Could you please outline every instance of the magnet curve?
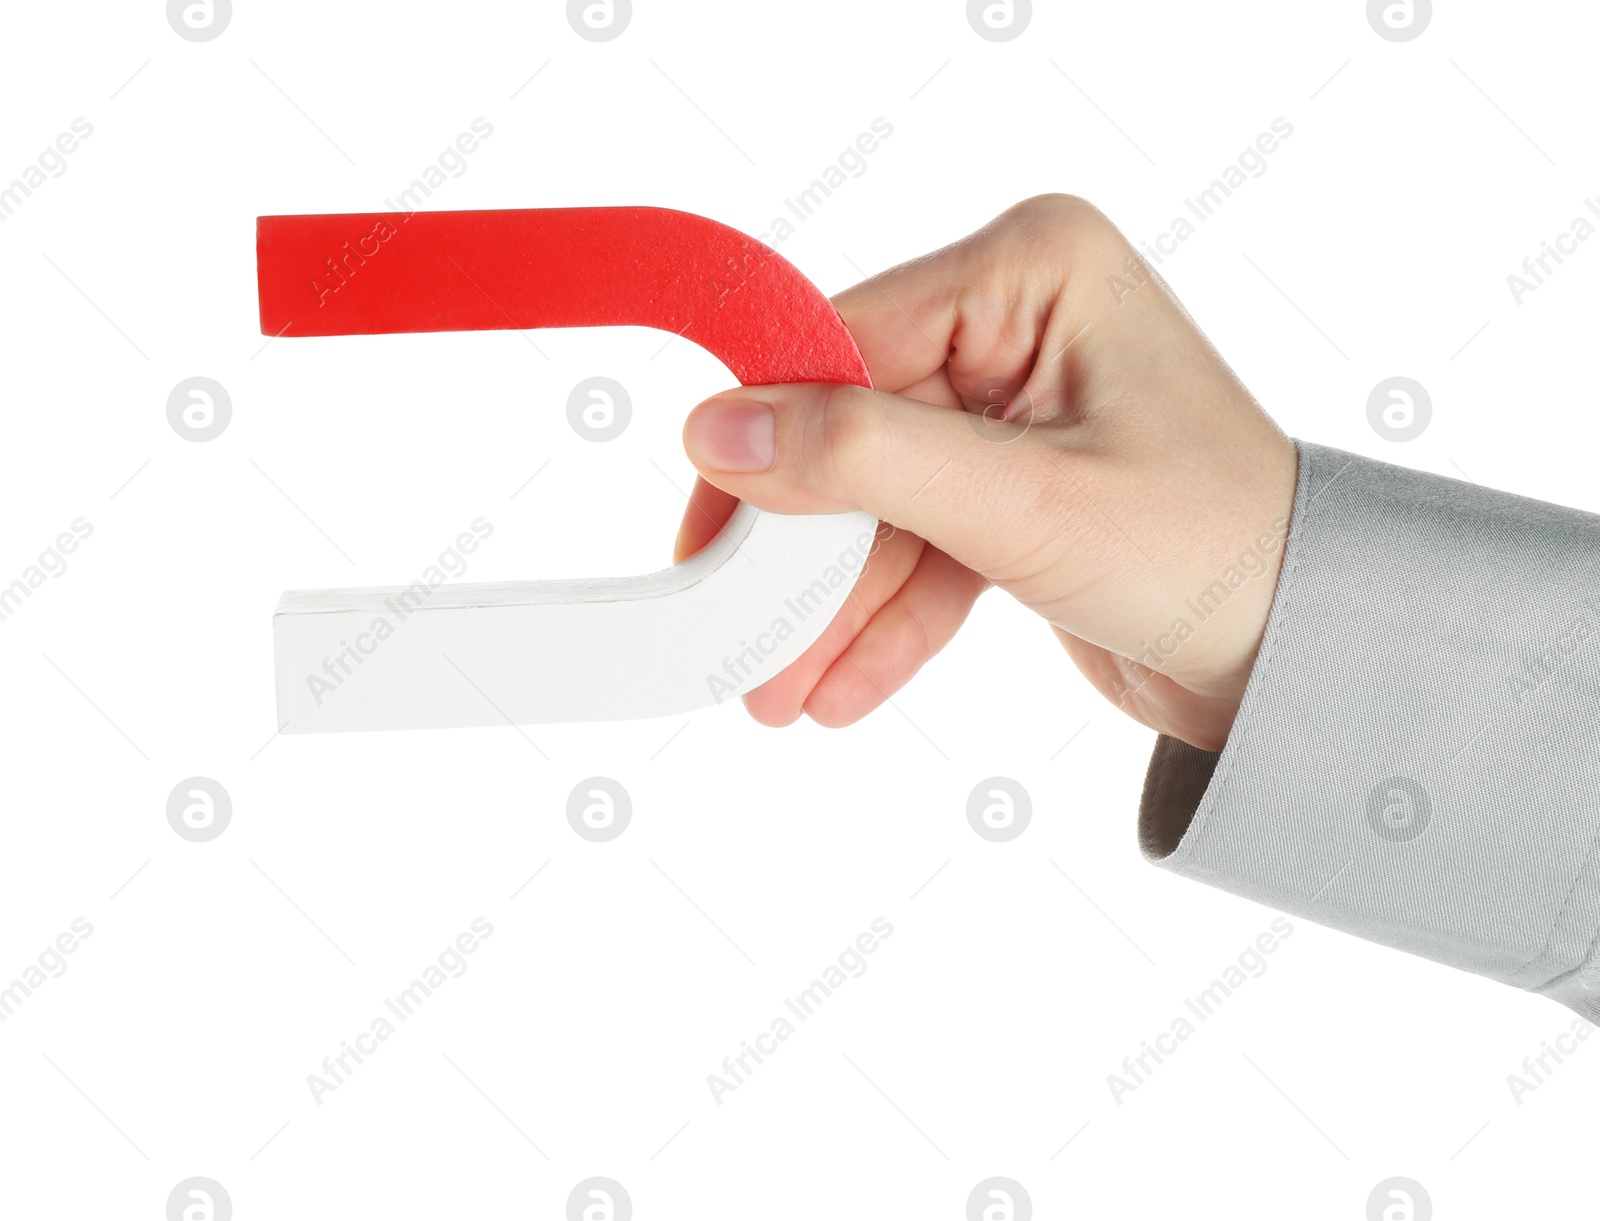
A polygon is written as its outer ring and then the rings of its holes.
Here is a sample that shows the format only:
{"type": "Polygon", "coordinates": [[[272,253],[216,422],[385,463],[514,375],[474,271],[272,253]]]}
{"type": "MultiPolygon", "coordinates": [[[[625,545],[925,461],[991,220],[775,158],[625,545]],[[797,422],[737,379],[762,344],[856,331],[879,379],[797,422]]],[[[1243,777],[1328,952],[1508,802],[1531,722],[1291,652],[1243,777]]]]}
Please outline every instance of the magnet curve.
{"type": "MultiPolygon", "coordinates": [[[[680,713],[722,702],[772,678],[814,642],[841,608],[874,544],[877,522],[867,513],[782,517],[741,504],[715,539],[694,557],[653,574],[614,578],[285,592],[273,618],[278,723],[285,733],[622,720],[680,713]]],[[[693,214],[658,208],[620,207],[258,217],[257,260],[262,334],[284,338],[411,332],[644,325],[681,335],[717,356],[743,385],[817,381],[871,385],[865,362],[829,300],[776,252],[732,228],[693,214]]]]}

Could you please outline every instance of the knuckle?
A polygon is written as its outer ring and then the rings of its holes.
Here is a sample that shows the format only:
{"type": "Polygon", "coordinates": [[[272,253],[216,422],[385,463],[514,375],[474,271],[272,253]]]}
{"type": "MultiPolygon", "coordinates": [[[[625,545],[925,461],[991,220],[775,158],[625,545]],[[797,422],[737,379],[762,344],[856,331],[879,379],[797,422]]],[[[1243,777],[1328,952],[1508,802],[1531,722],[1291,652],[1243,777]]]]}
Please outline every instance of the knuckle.
{"type": "Polygon", "coordinates": [[[940,645],[933,627],[924,612],[914,605],[908,603],[901,607],[897,625],[899,640],[900,655],[911,658],[913,665],[918,666],[938,652],[940,645]]]}
{"type": "Polygon", "coordinates": [[[1014,206],[1007,215],[1016,222],[1030,244],[1042,239],[1052,247],[1061,251],[1082,250],[1085,246],[1096,248],[1117,240],[1117,231],[1105,214],[1087,200],[1070,194],[1055,193],[1034,196],[1014,206]]]}
{"type": "Polygon", "coordinates": [[[1092,210],[1092,205],[1078,196],[1057,191],[1033,196],[1014,205],[1011,211],[1021,216],[1038,217],[1058,220],[1077,215],[1086,210],[1092,210]]]}

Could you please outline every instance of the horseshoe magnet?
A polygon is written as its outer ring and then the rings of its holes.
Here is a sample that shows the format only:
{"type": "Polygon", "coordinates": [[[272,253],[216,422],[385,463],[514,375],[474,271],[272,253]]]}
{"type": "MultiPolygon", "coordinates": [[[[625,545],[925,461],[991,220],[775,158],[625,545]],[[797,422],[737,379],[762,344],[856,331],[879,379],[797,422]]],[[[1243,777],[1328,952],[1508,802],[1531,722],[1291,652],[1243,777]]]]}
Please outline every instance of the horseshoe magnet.
{"type": "MultiPolygon", "coordinates": [[[[622,720],[675,714],[725,701],[773,677],[815,641],[841,607],[873,546],[877,522],[867,513],[784,517],[740,504],[716,538],[690,559],[655,573],[628,577],[285,592],[273,618],[278,724],[288,733],[622,720]]],[[[817,381],[871,385],[865,364],[845,325],[826,297],[775,251],[728,227],[696,215],[656,208],[621,207],[258,217],[257,255],[261,332],[286,339],[340,335],[561,327],[646,326],[681,335],[717,356],[743,385],[817,381]]]]}

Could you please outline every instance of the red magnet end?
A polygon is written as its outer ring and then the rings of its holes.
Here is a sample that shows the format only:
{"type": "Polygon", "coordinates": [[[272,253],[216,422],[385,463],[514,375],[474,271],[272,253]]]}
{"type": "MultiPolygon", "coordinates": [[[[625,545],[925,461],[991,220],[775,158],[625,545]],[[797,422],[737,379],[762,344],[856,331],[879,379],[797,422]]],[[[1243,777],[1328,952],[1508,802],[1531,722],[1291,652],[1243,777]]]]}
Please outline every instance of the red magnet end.
{"type": "Polygon", "coordinates": [[[743,384],[821,381],[871,385],[865,364],[842,320],[826,297],[792,265],[768,247],[727,226],[692,214],[649,206],[281,216],[258,217],[257,248],[261,332],[285,338],[382,333],[643,325],[682,335],[717,356],[743,384]]]}

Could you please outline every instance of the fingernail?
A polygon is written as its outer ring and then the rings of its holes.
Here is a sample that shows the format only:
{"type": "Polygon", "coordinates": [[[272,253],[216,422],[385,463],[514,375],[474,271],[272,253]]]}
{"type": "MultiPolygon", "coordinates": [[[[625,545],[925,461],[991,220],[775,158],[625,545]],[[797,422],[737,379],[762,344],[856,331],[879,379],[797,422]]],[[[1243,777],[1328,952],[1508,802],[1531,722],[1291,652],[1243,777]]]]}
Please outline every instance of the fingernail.
{"type": "Polygon", "coordinates": [[[775,460],[775,412],[765,404],[730,401],[712,401],[701,405],[691,414],[685,428],[684,440],[691,457],[704,466],[729,472],[750,473],[768,470],[775,460]]]}

